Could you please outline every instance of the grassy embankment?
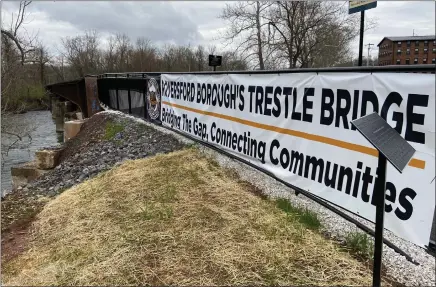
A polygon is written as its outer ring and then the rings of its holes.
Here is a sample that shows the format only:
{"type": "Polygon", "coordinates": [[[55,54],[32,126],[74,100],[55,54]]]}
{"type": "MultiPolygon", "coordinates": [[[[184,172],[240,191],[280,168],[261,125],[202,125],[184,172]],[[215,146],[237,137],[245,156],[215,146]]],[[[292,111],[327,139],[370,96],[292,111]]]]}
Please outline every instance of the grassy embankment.
{"type": "Polygon", "coordinates": [[[38,215],[34,223],[32,236],[27,250],[2,266],[2,283],[9,285],[123,285],[151,284],[156,285],[234,285],[238,284],[323,285],[371,285],[371,272],[366,265],[356,260],[335,243],[325,238],[318,232],[319,222],[309,213],[295,208],[284,201],[275,202],[261,198],[254,187],[238,179],[232,172],[221,168],[192,148],[182,151],[141,160],[130,161],[66,191],[48,203],[38,215]]]}

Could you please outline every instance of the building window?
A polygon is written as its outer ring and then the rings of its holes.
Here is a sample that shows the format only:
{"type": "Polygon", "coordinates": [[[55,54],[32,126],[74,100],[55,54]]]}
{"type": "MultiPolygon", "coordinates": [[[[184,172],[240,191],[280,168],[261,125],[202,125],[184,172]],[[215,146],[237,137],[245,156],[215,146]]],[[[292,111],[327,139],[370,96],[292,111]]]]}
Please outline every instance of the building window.
{"type": "Polygon", "coordinates": [[[419,41],[415,41],[415,46],[419,46],[419,41]]]}
{"type": "Polygon", "coordinates": [[[434,55],[436,52],[436,48],[433,48],[432,51],[434,55]]]}
{"type": "Polygon", "coordinates": [[[408,66],[410,63],[410,59],[409,58],[405,60],[407,61],[405,62],[408,66]]]}
{"type": "Polygon", "coordinates": [[[410,47],[411,41],[407,41],[407,47],[410,47]]]}
{"type": "Polygon", "coordinates": [[[410,49],[407,49],[406,52],[407,55],[410,55],[410,49]]]}
{"type": "Polygon", "coordinates": [[[426,48],[424,48],[424,53],[427,54],[428,53],[428,49],[426,48]]]}
{"type": "Polygon", "coordinates": [[[436,59],[434,57],[432,60],[432,64],[435,64],[436,63],[436,59]]]}
{"type": "Polygon", "coordinates": [[[400,59],[397,59],[396,63],[397,65],[401,64],[401,63],[400,59]]]}
{"type": "Polygon", "coordinates": [[[418,54],[419,50],[418,48],[415,48],[415,54],[418,54]]]}
{"type": "Polygon", "coordinates": [[[401,55],[401,50],[399,48],[397,51],[397,55],[401,55]]]}
{"type": "Polygon", "coordinates": [[[400,40],[398,43],[397,41],[397,46],[401,46],[402,42],[400,40]]]}
{"type": "Polygon", "coordinates": [[[418,64],[418,59],[416,57],[414,60],[414,64],[418,64]]]}
{"type": "Polygon", "coordinates": [[[428,40],[424,41],[424,46],[428,46],[428,41],[426,41],[428,40]]]}
{"type": "Polygon", "coordinates": [[[427,62],[427,58],[423,58],[423,64],[426,64],[427,62]]]}

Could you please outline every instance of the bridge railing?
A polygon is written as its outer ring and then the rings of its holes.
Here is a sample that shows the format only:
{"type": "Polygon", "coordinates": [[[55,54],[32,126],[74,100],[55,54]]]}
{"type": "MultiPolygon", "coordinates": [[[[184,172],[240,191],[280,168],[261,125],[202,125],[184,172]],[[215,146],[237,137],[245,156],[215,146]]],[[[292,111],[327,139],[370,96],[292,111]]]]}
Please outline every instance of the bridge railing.
{"type": "Polygon", "coordinates": [[[155,113],[150,113],[149,109],[160,110],[160,101],[157,101],[158,106],[147,104],[149,101],[146,96],[158,96],[160,89],[160,74],[156,73],[133,73],[116,73],[114,74],[108,74],[100,75],[97,80],[100,101],[104,104],[112,109],[118,110],[136,116],[144,118],[150,121],[154,121],[159,122],[159,117],[155,117],[155,113]],[[150,91],[150,82],[153,83],[154,90],[150,91]]]}

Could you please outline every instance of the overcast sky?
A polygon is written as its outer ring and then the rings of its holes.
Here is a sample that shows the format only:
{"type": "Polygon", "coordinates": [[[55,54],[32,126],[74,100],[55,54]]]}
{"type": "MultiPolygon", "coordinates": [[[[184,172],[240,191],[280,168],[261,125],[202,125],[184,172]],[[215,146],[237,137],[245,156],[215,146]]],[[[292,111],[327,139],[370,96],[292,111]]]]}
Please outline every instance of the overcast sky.
{"type": "MultiPolygon", "coordinates": [[[[220,32],[226,28],[226,23],[218,17],[223,7],[230,2],[218,1],[192,1],[188,2],[176,1],[171,2],[167,1],[134,2],[122,1],[35,1],[28,7],[30,23],[24,25],[29,33],[39,33],[39,38],[54,52],[62,47],[60,38],[79,35],[85,30],[96,29],[104,40],[110,33],[125,33],[133,39],[142,36],[147,38],[158,44],[167,43],[199,45],[216,44],[218,52],[224,48],[218,37],[220,32]]],[[[435,1],[378,1],[378,7],[365,12],[367,16],[377,20],[377,27],[365,34],[364,44],[372,43],[377,45],[384,36],[401,36],[412,35],[414,28],[416,35],[435,35],[435,1]]],[[[2,25],[8,25],[10,21],[12,12],[16,12],[20,2],[2,1],[2,25]]],[[[357,57],[358,51],[358,37],[353,44],[353,51],[357,57]]],[[[370,53],[375,56],[378,52],[376,48],[370,53]]],[[[363,50],[365,56],[368,50],[363,50]]]]}

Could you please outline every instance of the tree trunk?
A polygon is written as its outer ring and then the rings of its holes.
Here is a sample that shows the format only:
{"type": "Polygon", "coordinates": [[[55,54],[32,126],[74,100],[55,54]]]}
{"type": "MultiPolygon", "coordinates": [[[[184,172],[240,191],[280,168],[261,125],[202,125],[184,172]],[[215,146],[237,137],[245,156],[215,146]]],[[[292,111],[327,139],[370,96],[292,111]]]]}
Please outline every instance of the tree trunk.
{"type": "Polygon", "coordinates": [[[260,17],[260,3],[258,0],[256,3],[256,9],[257,7],[256,14],[256,19],[257,37],[258,54],[260,70],[264,70],[265,69],[264,64],[264,62],[262,50],[261,28],[260,17]]]}

